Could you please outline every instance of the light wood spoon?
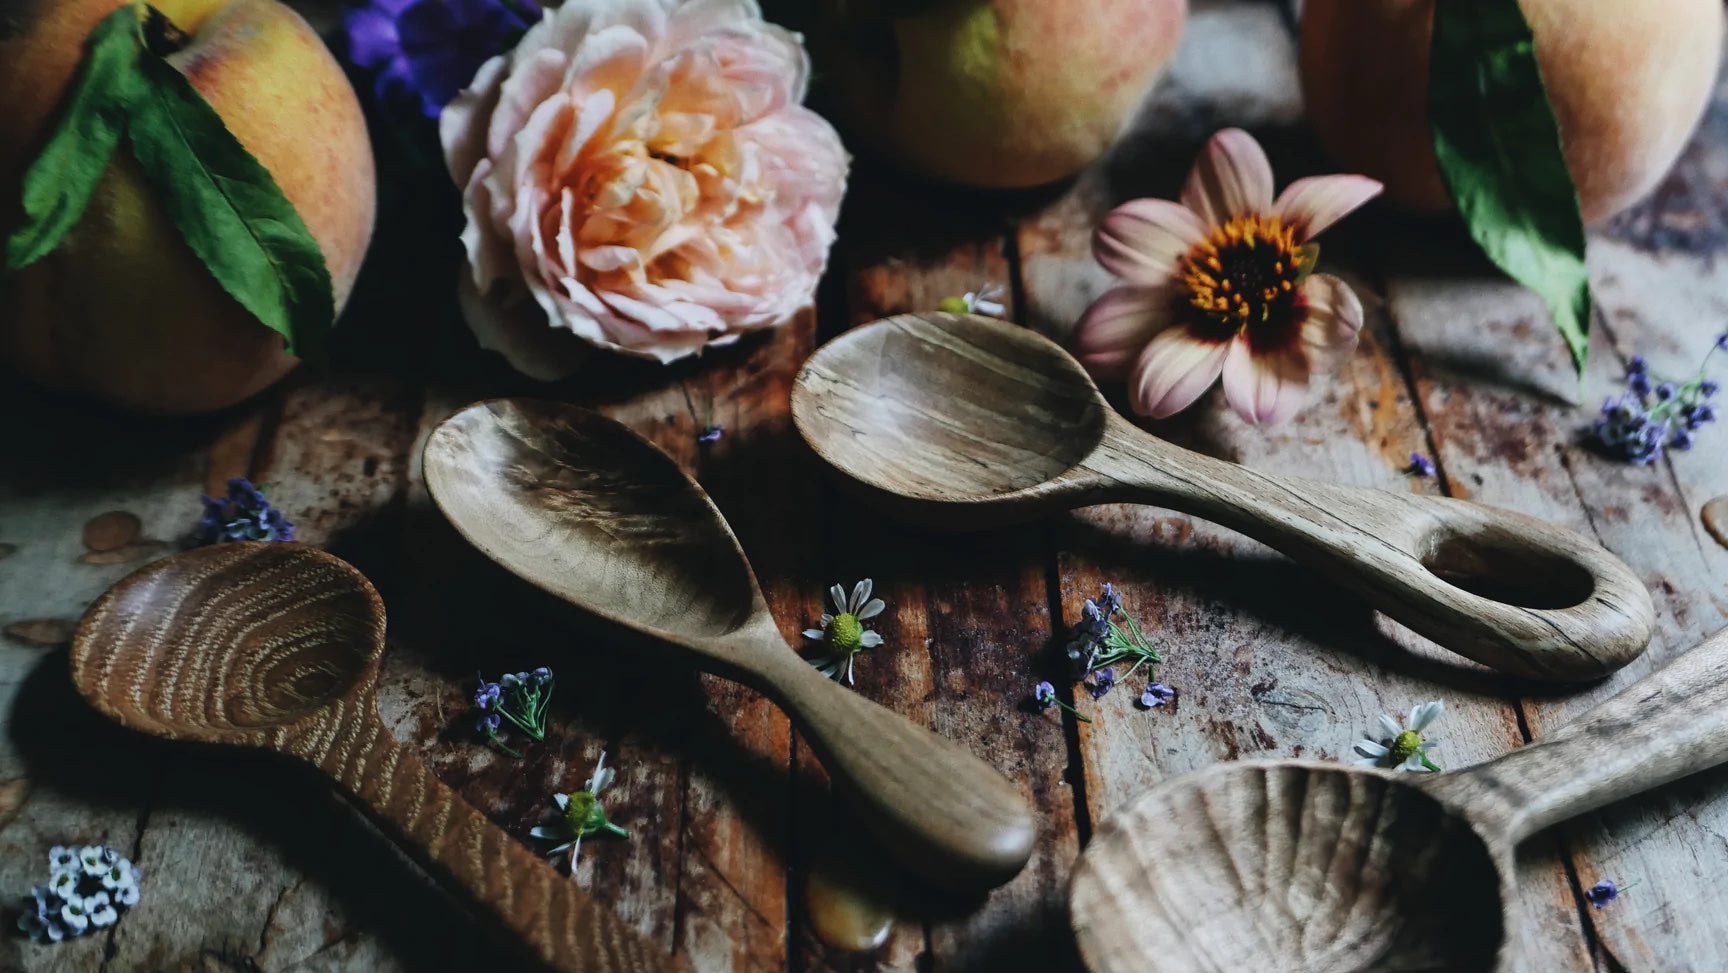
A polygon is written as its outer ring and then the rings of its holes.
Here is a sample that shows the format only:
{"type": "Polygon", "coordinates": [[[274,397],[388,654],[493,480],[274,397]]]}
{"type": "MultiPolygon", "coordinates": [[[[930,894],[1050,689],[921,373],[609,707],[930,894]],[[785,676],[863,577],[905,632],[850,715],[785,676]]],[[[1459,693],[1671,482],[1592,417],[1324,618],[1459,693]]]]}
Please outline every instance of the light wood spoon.
{"type": "Polygon", "coordinates": [[[147,565],[124,578],[92,605],[76,629],[71,651],[71,677],[92,707],[131,729],[168,739],[251,747],[286,754],[315,766],[375,817],[435,877],[482,915],[512,934],[551,969],[576,973],[645,973],[688,968],[651,943],[454,793],[396,741],[377,715],[374,696],[386,625],[383,605],[369,582],[345,561],[308,546],[262,542],[223,544],[195,549],[147,565]]]}
{"type": "Polygon", "coordinates": [[[1649,594],[1624,563],[1584,537],[1526,516],[1450,498],[1347,487],[1267,474],[1168,444],[1115,414],[1079,364],[1055,343],[1023,327],[977,315],[905,314],[853,329],[820,348],[799,372],[792,393],[792,415],[802,436],[821,458],[905,516],[943,527],[985,526],[1089,504],[1131,501],[1169,507],[1229,526],[1287,554],[1361,594],[1371,605],[1426,637],[1484,664],[1515,675],[1570,681],[1597,679],[1636,658],[1651,638],[1654,614],[1649,594]]]}
{"type": "Polygon", "coordinates": [[[779,704],[803,731],[838,787],[852,800],[860,818],[902,865],[931,882],[950,888],[981,889],[1004,883],[1026,864],[1036,835],[1033,817],[1021,792],[976,756],[827,679],[786,646],[734,534],[705,492],[662,451],[612,419],[571,405],[527,400],[494,400],[471,405],[437,427],[424,449],[425,477],[433,499],[459,532],[479,550],[524,580],[623,629],[682,651],[705,669],[754,687],[779,704]]]}
{"type": "Polygon", "coordinates": [[[1076,867],[1070,896],[1071,916],[1083,958],[1093,973],[1345,973],[1372,970],[1481,971],[1511,967],[1508,928],[1516,921],[1513,849],[1524,838],[1553,824],[1728,760],[1728,635],[1726,630],[1552,735],[1483,765],[1429,776],[1297,761],[1222,764],[1159,784],[1108,816],[1076,867]]]}

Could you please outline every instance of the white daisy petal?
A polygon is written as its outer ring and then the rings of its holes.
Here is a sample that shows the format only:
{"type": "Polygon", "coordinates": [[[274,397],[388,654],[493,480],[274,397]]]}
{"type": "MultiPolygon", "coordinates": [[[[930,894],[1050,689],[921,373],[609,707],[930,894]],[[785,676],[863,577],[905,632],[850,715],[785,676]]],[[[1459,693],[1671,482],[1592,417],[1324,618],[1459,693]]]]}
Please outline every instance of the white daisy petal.
{"type": "Polygon", "coordinates": [[[820,628],[804,629],[802,633],[805,638],[816,640],[821,640],[825,634],[820,628]]]}
{"type": "Polygon", "coordinates": [[[1353,749],[1358,753],[1375,760],[1382,759],[1390,753],[1388,748],[1373,740],[1362,739],[1355,743],[1353,749]]]}
{"type": "Polygon", "coordinates": [[[881,599],[872,599],[863,605],[860,611],[856,613],[856,617],[861,621],[868,620],[875,617],[880,614],[885,610],[885,602],[881,599]]]}
{"type": "Polygon", "coordinates": [[[819,622],[822,628],[825,629],[832,624],[834,617],[832,614],[824,613],[820,618],[819,622]]]}
{"type": "Polygon", "coordinates": [[[844,613],[847,609],[846,593],[841,585],[836,582],[829,590],[829,595],[833,602],[837,613],[844,613]]]}
{"type": "Polygon", "coordinates": [[[1413,710],[1411,716],[1410,729],[1420,732],[1433,723],[1443,712],[1443,703],[1437,700],[1420,705],[1413,710]]]}
{"type": "Polygon", "coordinates": [[[871,648],[879,646],[884,642],[883,637],[878,633],[874,631],[864,631],[861,636],[861,645],[866,648],[871,648]]]}
{"type": "Polygon", "coordinates": [[[873,579],[865,578],[857,583],[854,588],[848,604],[849,610],[856,616],[869,599],[873,589],[873,579]]]}
{"type": "Polygon", "coordinates": [[[1412,754],[1408,759],[1403,762],[1400,769],[1407,771],[1420,771],[1425,770],[1420,752],[1412,754]]]}
{"type": "Polygon", "coordinates": [[[1367,767],[1378,767],[1381,761],[1380,758],[1368,757],[1357,757],[1352,759],[1352,764],[1356,766],[1367,767]]]}
{"type": "Polygon", "coordinates": [[[1382,713],[1379,718],[1379,727],[1382,733],[1383,738],[1388,739],[1396,738],[1403,729],[1388,715],[1382,713]]]}

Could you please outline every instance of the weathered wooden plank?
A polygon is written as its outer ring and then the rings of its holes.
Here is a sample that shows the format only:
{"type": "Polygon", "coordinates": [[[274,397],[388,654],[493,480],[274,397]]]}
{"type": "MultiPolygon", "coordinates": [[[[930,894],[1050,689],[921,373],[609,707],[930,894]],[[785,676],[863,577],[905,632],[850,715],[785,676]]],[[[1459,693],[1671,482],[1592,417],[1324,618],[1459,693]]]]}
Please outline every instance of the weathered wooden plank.
{"type": "MultiPolygon", "coordinates": [[[[937,535],[887,520],[847,491],[837,488],[830,496],[821,588],[834,581],[847,588],[869,576],[889,608],[875,624],[887,643],[858,657],[856,690],[974,749],[1028,791],[1040,817],[1041,837],[1026,871],[982,901],[955,902],[903,884],[899,908],[905,917],[884,947],[865,958],[825,950],[801,928],[799,969],[958,969],[1042,965],[1068,959],[1068,937],[1060,917],[1067,869],[1078,851],[1073,795],[1063,779],[1068,752],[1063,735],[1019,710],[1030,689],[1027,664],[1049,644],[1046,534],[1039,525],[988,534],[937,535]]],[[[942,299],[999,285],[1008,305],[1013,276],[999,200],[910,185],[871,172],[856,180],[837,260],[845,270],[847,320],[853,325],[902,311],[934,308],[942,299]]],[[[823,829],[805,824],[800,831],[818,842],[823,829]]],[[[805,860],[826,854],[818,844],[805,860]]]]}
{"type": "MultiPolygon", "coordinates": [[[[1230,532],[1151,508],[1105,507],[1078,514],[1065,534],[1060,577],[1066,623],[1074,622],[1081,600],[1112,579],[1151,627],[1169,662],[1159,675],[1181,694],[1172,706],[1148,714],[1135,711],[1139,683],[1082,706],[1096,722],[1078,725],[1089,815],[1095,820],[1150,783],[1217,761],[1280,755],[1347,760],[1350,746],[1382,711],[1399,714],[1430,698],[1447,703],[1441,764],[1465,765],[1499,754],[1522,741],[1516,714],[1497,679],[1367,611],[1360,603],[1230,532]]],[[[1292,46],[1280,13],[1269,4],[1217,3],[1195,6],[1187,50],[1114,158],[1021,231],[1029,320],[1060,336],[1110,279],[1091,264],[1086,238],[1104,208],[1132,195],[1175,196],[1195,149],[1212,130],[1231,124],[1253,127],[1288,178],[1327,169],[1299,130],[1292,46]]],[[[1320,383],[1307,409],[1284,429],[1255,430],[1238,421],[1215,391],[1188,416],[1156,425],[1158,435],[1253,467],[1387,489],[1437,489],[1437,484],[1403,479],[1411,451],[1428,452],[1428,435],[1403,376],[1403,359],[1378,304],[1373,269],[1379,229],[1358,220],[1326,235],[1326,269],[1346,275],[1370,309],[1361,349],[1340,373],[1320,383]]],[[[1542,948],[1550,970],[1590,968],[1574,910],[1560,924],[1518,929],[1518,937],[1542,948]]],[[[1520,869],[1526,903],[1571,902],[1567,878],[1554,860],[1538,855],[1520,869]]]]}
{"type": "MultiPolygon", "coordinates": [[[[1647,468],[1630,467],[1592,450],[1582,436],[1603,396],[1619,393],[1625,361],[1644,353],[1657,371],[1683,377],[1728,320],[1728,282],[1718,258],[1728,238],[1728,222],[1719,203],[1728,188],[1727,112],[1721,87],[1716,104],[1679,167],[1648,202],[1591,239],[1591,267],[1599,306],[1587,390],[1581,406],[1566,401],[1576,393],[1563,350],[1531,297],[1499,281],[1481,280],[1479,268],[1437,270],[1433,254],[1413,248],[1398,261],[1401,268],[1429,265],[1425,274],[1399,272],[1388,284],[1401,336],[1412,350],[1419,387],[1447,470],[1484,498],[1590,530],[1642,574],[1657,601],[1661,635],[1645,657],[1590,692],[1527,701],[1525,709],[1532,734],[1550,732],[1728,622],[1728,554],[1697,520],[1701,505],[1728,483],[1728,453],[1706,429],[1697,448],[1647,468]]],[[[1593,815],[1562,829],[1579,886],[1604,878],[1644,881],[1641,887],[1603,910],[1582,909],[1601,962],[1624,969],[1716,969],[1728,964],[1720,875],[1728,860],[1721,836],[1728,832],[1728,777],[1709,773],[1593,815]]],[[[1526,965],[1541,970],[1544,958],[1533,952],[1526,965]]]]}

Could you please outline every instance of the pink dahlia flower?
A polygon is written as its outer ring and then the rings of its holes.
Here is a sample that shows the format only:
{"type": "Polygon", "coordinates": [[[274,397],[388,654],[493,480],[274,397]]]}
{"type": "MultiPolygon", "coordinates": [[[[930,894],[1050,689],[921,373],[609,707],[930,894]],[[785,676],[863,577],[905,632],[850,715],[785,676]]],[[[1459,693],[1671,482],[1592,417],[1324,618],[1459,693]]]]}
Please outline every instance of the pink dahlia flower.
{"type": "Polygon", "coordinates": [[[827,260],[849,161],[833,128],[802,104],[809,62],[797,35],[764,21],[754,0],[581,0],[548,11],[511,52],[484,63],[473,81],[443,112],[439,127],[449,169],[464,193],[467,270],[462,306],[475,335],[530,376],[556,379],[575,369],[587,344],[668,362],[782,323],[809,302],[827,260]]]}
{"type": "Polygon", "coordinates": [[[1077,357],[1099,380],[1127,378],[1132,406],[1140,414],[1161,419],[1188,407],[1221,376],[1228,403],[1248,422],[1260,424],[1284,421],[1303,404],[1311,373],[1330,370],[1354,351],[1364,316],[1359,300],[1340,278],[1312,272],[1319,248],[1311,241],[1323,230],[1380,193],[1382,184],[1357,174],[1299,178],[1274,200],[1272,168],[1259,144],[1244,131],[1229,128],[1213,136],[1189,175],[1180,202],[1137,198],[1107,214],[1094,239],[1095,256],[1124,283],[1104,294],[1086,310],[1071,340],[1077,357]]]}

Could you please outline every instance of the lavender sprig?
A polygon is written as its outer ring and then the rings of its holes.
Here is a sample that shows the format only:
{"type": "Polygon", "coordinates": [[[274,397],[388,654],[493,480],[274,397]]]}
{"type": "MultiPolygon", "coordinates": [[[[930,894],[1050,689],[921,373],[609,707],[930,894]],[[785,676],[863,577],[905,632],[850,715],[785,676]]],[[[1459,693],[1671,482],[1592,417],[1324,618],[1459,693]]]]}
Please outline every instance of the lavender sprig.
{"type": "Polygon", "coordinates": [[[544,666],[530,672],[506,673],[496,682],[489,682],[480,674],[474,698],[475,707],[482,713],[476,724],[476,732],[507,754],[518,758],[522,755],[503,743],[499,731],[506,720],[518,730],[536,741],[544,740],[547,708],[554,687],[552,671],[544,666]]]}
{"type": "MultiPolygon", "coordinates": [[[[1141,625],[1123,606],[1121,597],[1112,584],[1106,583],[1099,595],[1084,602],[1081,616],[1064,648],[1070,677],[1083,684],[1091,698],[1098,699],[1132,678],[1144,667],[1149,684],[1139,698],[1143,709],[1159,708],[1175,696],[1175,690],[1155,679],[1155,666],[1164,661],[1147,637],[1141,625]],[[1118,677],[1117,666],[1128,665],[1127,672],[1118,677]]],[[[1040,710],[1058,706],[1089,723],[1090,719],[1058,699],[1054,687],[1048,682],[1039,682],[1034,690],[1034,701],[1040,710]]]]}
{"type": "Polygon", "coordinates": [[[1649,465],[1662,457],[1666,449],[1687,450],[1694,446],[1699,429],[1718,418],[1713,400],[1720,390],[1720,383],[1706,375],[1715,351],[1728,351],[1728,332],[1717,338],[1690,379],[1680,382],[1653,377],[1643,356],[1634,356],[1627,365],[1626,392],[1606,400],[1590,431],[1593,438],[1617,457],[1636,465],[1649,465]]]}

